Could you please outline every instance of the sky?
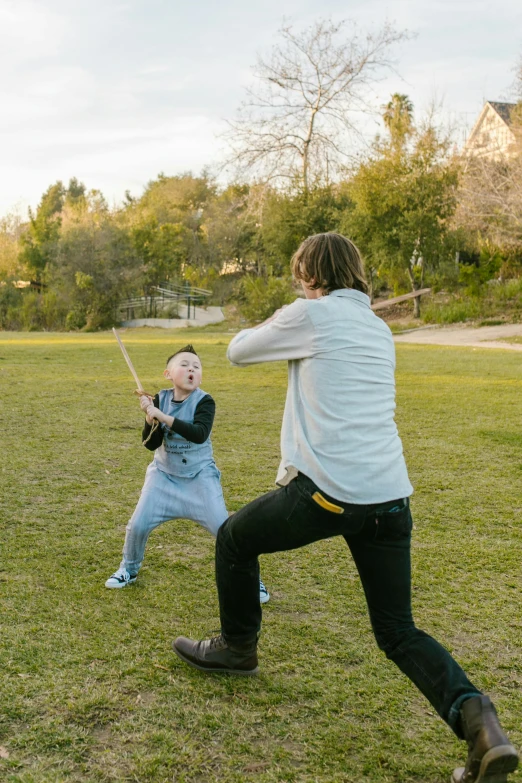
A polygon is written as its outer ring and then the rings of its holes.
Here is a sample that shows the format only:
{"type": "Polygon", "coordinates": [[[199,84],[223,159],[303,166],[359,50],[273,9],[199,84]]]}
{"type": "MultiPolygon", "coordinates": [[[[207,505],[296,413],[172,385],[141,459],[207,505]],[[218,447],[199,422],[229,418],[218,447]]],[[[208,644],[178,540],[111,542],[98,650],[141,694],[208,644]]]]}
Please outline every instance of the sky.
{"type": "MultiPolygon", "coordinates": [[[[76,177],[90,189],[100,189],[111,205],[121,202],[127,189],[137,197],[160,172],[171,175],[217,165],[223,154],[223,141],[218,138],[227,118],[233,118],[251,78],[257,54],[268,54],[283,21],[301,28],[321,18],[350,19],[363,29],[375,30],[388,20],[416,35],[395,49],[397,73],[389,74],[377,87],[375,107],[387,101],[394,91],[409,95],[419,117],[435,102],[440,106],[440,118],[458,127],[457,136],[461,141],[476,119],[485,100],[510,100],[515,66],[522,60],[522,3],[518,0],[318,0],[265,0],[247,3],[242,0],[200,0],[190,3],[171,0],[0,0],[0,216],[14,210],[26,216],[28,207],[36,207],[44,191],[55,182],[76,177]]],[[[378,130],[377,119],[366,128],[372,134],[378,130]]]]}

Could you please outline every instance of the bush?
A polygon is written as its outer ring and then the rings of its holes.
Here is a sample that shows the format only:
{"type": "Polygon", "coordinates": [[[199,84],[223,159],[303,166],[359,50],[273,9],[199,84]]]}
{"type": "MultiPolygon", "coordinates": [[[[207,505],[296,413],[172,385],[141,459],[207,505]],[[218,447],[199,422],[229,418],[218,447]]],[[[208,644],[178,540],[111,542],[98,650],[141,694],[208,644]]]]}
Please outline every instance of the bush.
{"type": "Polygon", "coordinates": [[[444,301],[432,301],[423,308],[423,321],[429,323],[450,324],[475,319],[502,318],[502,323],[507,320],[518,321],[522,319],[522,279],[513,279],[503,282],[491,279],[487,285],[483,284],[478,288],[478,294],[465,296],[455,294],[451,299],[444,301]]]}
{"type": "Polygon", "coordinates": [[[474,319],[485,315],[482,309],[480,300],[472,297],[463,299],[459,297],[452,301],[445,303],[429,303],[423,309],[423,313],[422,320],[426,323],[451,324],[474,319]]]}
{"type": "Polygon", "coordinates": [[[296,299],[296,293],[290,278],[277,278],[271,276],[267,278],[248,275],[239,282],[237,289],[237,296],[240,313],[248,320],[254,322],[261,322],[267,318],[284,305],[291,303],[296,299]]]}
{"type": "Polygon", "coordinates": [[[502,265],[502,257],[498,251],[485,246],[481,250],[478,264],[462,264],[460,267],[460,282],[467,286],[466,292],[471,295],[476,296],[480,294],[483,285],[497,276],[502,265]]]}
{"type": "Polygon", "coordinates": [[[69,331],[77,330],[82,329],[85,325],[87,320],[84,308],[77,306],[68,312],[65,321],[65,329],[69,331]]]}
{"type": "Polygon", "coordinates": [[[454,291],[458,290],[460,275],[460,266],[453,260],[449,261],[442,261],[434,271],[431,271],[427,274],[426,283],[435,292],[443,290],[448,291],[454,291]]]}
{"type": "Polygon", "coordinates": [[[0,285],[0,329],[19,329],[21,324],[18,310],[21,304],[22,296],[22,292],[14,287],[10,282],[0,285]]]}
{"type": "Polygon", "coordinates": [[[51,330],[59,330],[63,328],[66,314],[66,307],[56,292],[50,291],[42,293],[29,289],[16,289],[10,283],[0,288],[0,328],[8,330],[23,330],[28,331],[51,330]]]}
{"type": "Polygon", "coordinates": [[[512,279],[491,286],[490,294],[493,300],[501,304],[507,304],[518,309],[522,309],[522,278],[517,279],[512,279]]]}

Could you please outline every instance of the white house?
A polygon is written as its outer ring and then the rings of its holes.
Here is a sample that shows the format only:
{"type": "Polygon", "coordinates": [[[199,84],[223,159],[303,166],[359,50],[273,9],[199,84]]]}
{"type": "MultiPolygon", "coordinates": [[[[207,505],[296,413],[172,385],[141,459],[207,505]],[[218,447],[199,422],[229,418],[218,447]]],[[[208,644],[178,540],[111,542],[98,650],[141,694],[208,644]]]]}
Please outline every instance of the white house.
{"type": "Polygon", "coordinates": [[[468,156],[478,156],[493,159],[499,158],[510,153],[510,147],[515,143],[515,136],[511,127],[511,114],[516,105],[512,103],[488,101],[482,110],[464,146],[463,153],[468,156]]]}

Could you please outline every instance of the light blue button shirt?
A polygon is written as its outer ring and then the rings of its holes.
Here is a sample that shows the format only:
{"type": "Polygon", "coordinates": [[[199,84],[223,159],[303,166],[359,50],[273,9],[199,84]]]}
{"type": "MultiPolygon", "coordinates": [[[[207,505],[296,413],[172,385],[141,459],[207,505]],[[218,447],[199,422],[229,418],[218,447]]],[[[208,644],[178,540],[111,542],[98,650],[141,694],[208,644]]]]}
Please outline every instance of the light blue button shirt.
{"type": "Polygon", "coordinates": [[[368,295],[352,289],[340,289],[318,299],[299,299],[281,311],[273,321],[257,329],[246,329],[234,337],[228,348],[228,357],[234,365],[247,365],[260,362],[288,360],[288,387],[281,433],[281,461],[276,481],[282,485],[296,469],[307,475],[326,493],[339,500],[356,504],[378,503],[409,496],[413,490],[408,477],[402,446],[394,419],[395,405],[395,350],[391,332],[386,324],[372,312],[368,295]]]}

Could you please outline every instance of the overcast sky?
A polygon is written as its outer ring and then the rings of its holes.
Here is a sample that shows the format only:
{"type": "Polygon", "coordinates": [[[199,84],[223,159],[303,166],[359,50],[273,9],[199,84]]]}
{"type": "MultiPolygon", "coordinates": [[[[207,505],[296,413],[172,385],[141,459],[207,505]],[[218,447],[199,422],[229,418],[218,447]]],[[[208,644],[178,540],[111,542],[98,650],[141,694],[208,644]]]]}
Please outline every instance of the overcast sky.
{"type": "Polygon", "coordinates": [[[401,45],[396,51],[400,76],[390,76],[379,86],[381,104],[394,92],[408,93],[419,115],[435,99],[443,101],[445,118],[472,126],[485,100],[509,99],[515,66],[522,54],[522,2],[518,0],[343,0],[261,0],[245,4],[244,0],[200,0],[190,3],[171,0],[0,0],[0,216],[15,207],[25,213],[28,205],[35,206],[49,184],[76,176],[90,188],[99,188],[111,203],[121,201],[127,189],[138,196],[147,182],[161,172],[169,175],[189,170],[199,174],[203,166],[217,163],[221,142],[215,137],[226,117],[232,117],[241,99],[258,52],[267,54],[284,17],[299,27],[322,17],[354,19],[363,29],[379,26],[387,19],[417,34],[416,38],[401,45]]]}

